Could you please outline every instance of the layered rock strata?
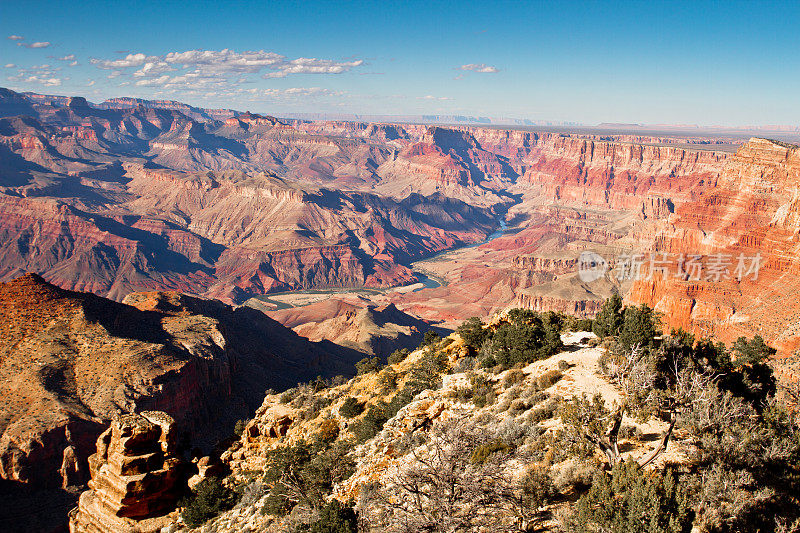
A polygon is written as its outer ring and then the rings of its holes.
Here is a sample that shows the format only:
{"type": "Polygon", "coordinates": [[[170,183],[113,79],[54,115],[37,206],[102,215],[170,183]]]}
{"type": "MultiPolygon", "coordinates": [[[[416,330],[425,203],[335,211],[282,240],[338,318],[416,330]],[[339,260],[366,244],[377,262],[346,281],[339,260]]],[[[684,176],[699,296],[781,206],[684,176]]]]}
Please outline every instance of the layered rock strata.
{"type": "Polygon", "coordinates": [[[81,494],[78,507],[70,513],[69,533],[145,533],[156,532],[176,518],[170,515],[185,487],[185,474],[182,470],[180,460],[176,455],[177,434],[173,419],[162,412],[151,411],[138,414],[127,414],[117,417],[97,441],[97,452],[89,458],[91,477],[88,490],[81,494]]]}

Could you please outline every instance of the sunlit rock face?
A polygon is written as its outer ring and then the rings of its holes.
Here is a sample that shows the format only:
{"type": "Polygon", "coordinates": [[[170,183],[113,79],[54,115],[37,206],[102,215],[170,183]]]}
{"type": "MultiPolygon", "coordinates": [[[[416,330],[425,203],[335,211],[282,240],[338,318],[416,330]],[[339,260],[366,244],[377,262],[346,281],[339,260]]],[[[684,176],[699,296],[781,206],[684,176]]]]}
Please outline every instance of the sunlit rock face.
{"type": "Polygon", "coordinates": [[[174,509],[178,499],[184,489],[185,478],[180,459],[175,455],[177,438],[174,420],[163,412],[150,411],[139,414],[128,414],[117,417],[97,441],[97,452],[89,458],[91,477],[88,490],[81,495],[77,510],[70,515],[70,533],[109,533],[130,532],[145,533],[158,531],[176,518],[168,516],[174,509]]]}

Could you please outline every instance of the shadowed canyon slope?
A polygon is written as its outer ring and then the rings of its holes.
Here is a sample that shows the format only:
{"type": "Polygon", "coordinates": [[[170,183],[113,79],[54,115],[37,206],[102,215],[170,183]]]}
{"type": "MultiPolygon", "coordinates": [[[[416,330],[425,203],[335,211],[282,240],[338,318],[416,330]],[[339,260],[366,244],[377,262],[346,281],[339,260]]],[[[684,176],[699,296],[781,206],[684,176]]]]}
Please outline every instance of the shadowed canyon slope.
{"type": "Polygon", "coordinates": [[[246,418],[262,400],[266,387],[284,388],[319,375],[348,374],[363,354],[328,343],[312,343],[255,310],[245,307],[234,310],[222,303],[167,292],[133,293],[120,303],[85,293],[76,293],[55,287],[33,273],[0,285],[0,311],[4,332],[0,340],[0,477],[44,487],[66,487],[87,481],[86,457],[93,452],[94,441],[115,413],[153,409],[167,412],[176,419],[178,429],[192,445],[210,445],[229,435],[237,418],[246,418]]]}

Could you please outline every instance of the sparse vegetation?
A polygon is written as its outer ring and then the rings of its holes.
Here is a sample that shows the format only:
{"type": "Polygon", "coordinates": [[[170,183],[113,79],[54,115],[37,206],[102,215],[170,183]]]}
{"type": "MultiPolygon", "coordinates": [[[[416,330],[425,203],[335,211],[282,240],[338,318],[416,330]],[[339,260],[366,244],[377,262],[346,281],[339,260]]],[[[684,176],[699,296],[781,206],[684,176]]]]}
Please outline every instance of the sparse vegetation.
{"type": "Polygon", "coordinates": [[[231,508],[236,504],[237,498],[236,492],[225,485],[219,477],[207,477],[200,482],[180,504],[183,508],[181,515],[185,523],[191,527],[198,527],[218,514],[231,508]]]}

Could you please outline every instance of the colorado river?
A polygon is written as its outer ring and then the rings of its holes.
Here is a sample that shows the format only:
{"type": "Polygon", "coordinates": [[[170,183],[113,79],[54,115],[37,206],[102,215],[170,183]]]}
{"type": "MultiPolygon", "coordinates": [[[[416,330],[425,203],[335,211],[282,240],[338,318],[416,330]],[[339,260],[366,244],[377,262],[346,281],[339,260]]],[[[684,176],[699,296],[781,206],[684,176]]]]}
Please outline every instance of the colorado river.
{"type": "Polygon", "coordinates": [[[420,263],[434,261],[445,257],[455,252],[476,247],[489,242],[503,235],[507,229],[507,222],[503,219],[498,219],[500,228],[488,236],[484,241],[444,251],[427,258],[410,263],[412,271],[418,281],[410,285],[380,289],[373,289],[360,287],[348,288],[342,287],[322,289],[307,289],[291,291],[279,292],[253,298],[244,304],[260,309],[266,304],[270,306],[270,310],[279,310],[305,306],[320,300],[319,296],[338,294],[361,294],[365,296],[383,294],[391,291],[402,292],[415,292],[425,289],[441,287],[445,282],[421,270],[420,263]],[[290,303],[275,298],[290,295],[294,297],[300,297],[301,301],[290,303]],[[302,296],[308,296],[307,301],[303,301],[302,296]]]}

